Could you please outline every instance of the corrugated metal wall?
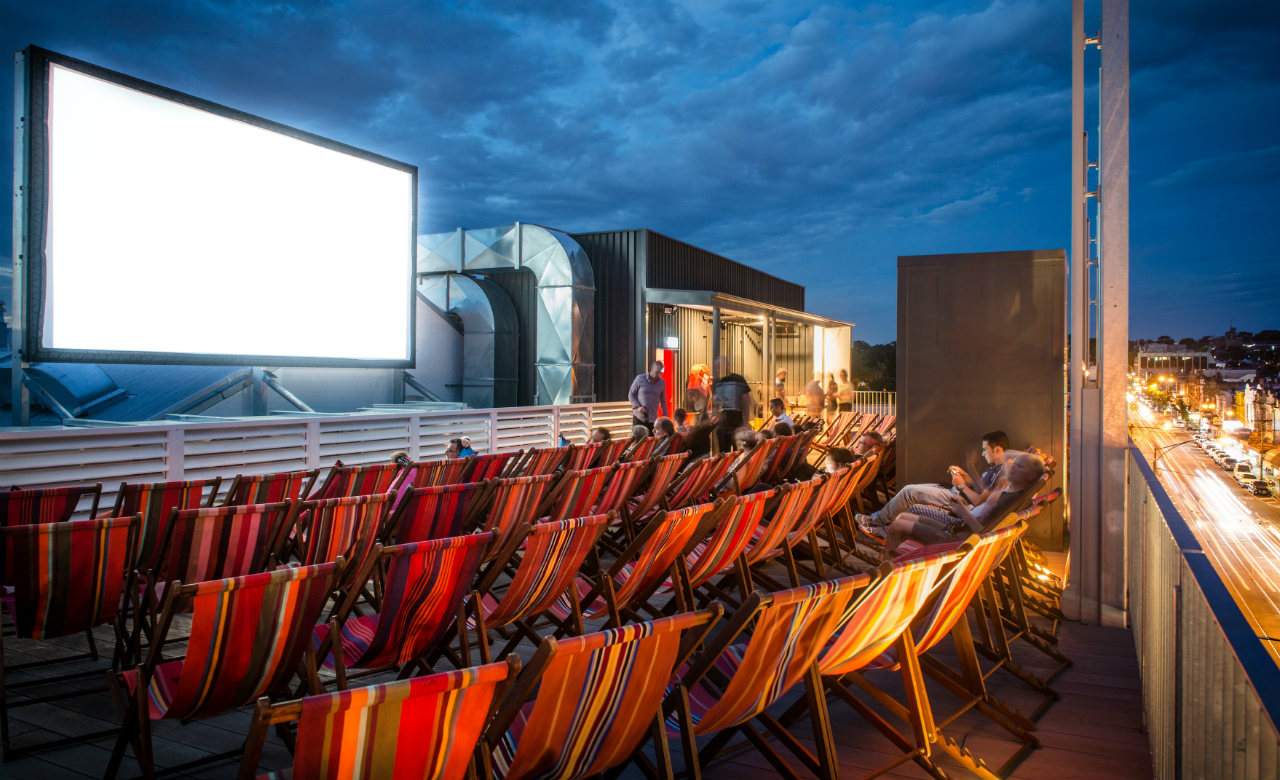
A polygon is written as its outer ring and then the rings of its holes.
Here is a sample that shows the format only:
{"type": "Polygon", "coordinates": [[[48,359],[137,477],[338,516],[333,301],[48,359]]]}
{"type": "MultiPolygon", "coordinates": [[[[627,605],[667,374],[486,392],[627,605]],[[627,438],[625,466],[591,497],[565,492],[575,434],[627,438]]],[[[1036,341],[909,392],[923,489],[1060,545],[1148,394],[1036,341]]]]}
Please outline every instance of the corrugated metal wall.
{"type": "MultiPolygon", "coordinates": [[[[811,325],[779,322],[775,326],[774,349],[774,364],[775,370],[783,369],[787,370],[786,393],[789,396],[802,394],[807,383],[812,378],[813,364],[813,330],[811,325]]],[[[768,389],[772,396],[772,386],[768,389]]]]}
{"type": "MultiPolygon", "coordinates": [[[[591,259],[596,285],[596,391],[598,400],[624,400],[631,382],[659,342],[651,336],[646,341],[644,287],[714,291],[803,311],[804,288],[716,254],[646,229],[572,234],[591,259]]],[[[726,354],[732,359],[739,336],[725,329],[726,354]]],[[[752,367],[752,358],[743,354],[743,369],[759,375],[758,347],[752,367]]],[[[710,349],[702,359],[688,358],[688,366],[695,362],[710,363],[710,349]]]]}
{"type": "Polygon", "coordinates": [[[737,296],[796,310],[804,310],[804,287],[784,280],[722,256],[652,231],[648,231],[647,283],[649,287],[692,290],[706,290],[737,296]]]}

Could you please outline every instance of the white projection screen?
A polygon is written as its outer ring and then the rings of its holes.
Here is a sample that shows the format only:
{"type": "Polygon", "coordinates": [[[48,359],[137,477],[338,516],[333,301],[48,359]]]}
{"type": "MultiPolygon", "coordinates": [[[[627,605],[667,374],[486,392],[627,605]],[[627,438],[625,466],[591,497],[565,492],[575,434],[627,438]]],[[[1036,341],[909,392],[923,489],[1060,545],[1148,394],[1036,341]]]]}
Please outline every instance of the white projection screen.
{"type": "Polygon", "coordinates": [[[40,50],[30,79],[33,114],[44,121],[32,129],[29,241],[34,238],[28,293],[28,359],[286,365],[412,366],[417,168],[40,50]]]}

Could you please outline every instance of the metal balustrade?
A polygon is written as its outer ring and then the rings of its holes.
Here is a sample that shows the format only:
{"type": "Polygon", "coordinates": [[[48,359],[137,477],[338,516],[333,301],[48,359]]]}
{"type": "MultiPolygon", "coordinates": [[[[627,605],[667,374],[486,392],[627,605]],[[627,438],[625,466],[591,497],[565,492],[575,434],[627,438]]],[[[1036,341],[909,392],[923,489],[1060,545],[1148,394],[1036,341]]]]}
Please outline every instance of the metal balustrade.
{"type": "Polygon", "coordinates": [[[852,411],[859,413],[869,413],[882,416],[896,416],[897,412],[896,401],[896,392],[891,391],[874,390],[870,391],[855,391],[853,400],[852,411]]]}
{"type": "Polygon", "coordinates": [[[205,478],[296,469],[331,467],[338,459],[349,465],[382,461],[399,449],[416,459],[441,458],[450,439],[468,435],[479,453],[555,446],[561,433],[571,442],[583,443],[595,427],[606,427],[615,436],[630,436],[631,420],[629,404],[620,402],[492,409],[431,410],[413,408],[344,414],[285,415],[224,420],[159,422],[125,426],[0,429],[0,486],[47,486],[101,482],[105,488],[101,506],[110,508],[120,483],[205,478]]]}
{"type": "Polygon", "coordinates": [[[1145,716],[1156,778],[1280,778],[1280,669],[1252,629],[1184,519],[1179,514],[1142,454],[1131,441],[1128,456],[1127,567],[1130,619],[1139,660],[1145,716]]]}

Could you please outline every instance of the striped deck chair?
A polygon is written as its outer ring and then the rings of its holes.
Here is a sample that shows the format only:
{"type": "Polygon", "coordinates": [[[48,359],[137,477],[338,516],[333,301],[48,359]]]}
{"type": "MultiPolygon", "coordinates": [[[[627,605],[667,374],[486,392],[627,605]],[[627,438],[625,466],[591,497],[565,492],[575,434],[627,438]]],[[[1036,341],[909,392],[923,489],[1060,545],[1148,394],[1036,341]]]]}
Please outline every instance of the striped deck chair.
{"type": "Polygon", "coordinates": [[[714,487],[725,479],[737,458],[737,454],[731,452],[718,455],[708,455],[693,461],[679,476],[662,503],[664,509],[675,509],[702,502],[711,497],[714,487]]]}
{"type": "Polygon", "coordinates": [[[358,496],[303,502],[299,504],[306,519],[300,534],[298,556],[301,563],[307,566],[334,561],[340,557],[348,561],[347,569],[350,576],[362,571],[373,550],[389,494],[367,496],[358,496]]]}
{"type": "Polygon", "coordinates": [[[601,443],[589,443],[582,444],[573,444],[568,447],[569,452],[564,465],[566,470],[585,470],[592,467],[598,456],[602,447],[601,443]]]}
{"type": "Polygon", "coordinates": [[[485,744],[492,752],[495,776],[504,780],[539,778],[575,780],[620,768],[635,756],[648,775],[672,777],[671,755],[662,725],[662,705],[675,672],[704,638],[719,616],[719,608],[630,625],[563,640],[545,639],[500,705],[498,713],[486,731],[485,744]],[[647,739],[652,741],[659,766],[656,771],[638,753],[647,739]]]}
{"type": "Polygon", "coordinates": [[[653,436],[649,436],[634,443],[632,447],[623,453],[622,460],[627,462],[636,461],[642,461],[646,460],[653,455],[658,444],[659,440],[653,436]]]}
{"type": "Polygon", "coordinates": [[[710,579],[737,567],[740,594],[743,599],[751,590],[751,581],[747,569],[745,553],[752,540],[757,536],[764,517],[766,505],[777,493],[776,489],[721,499],[707,516],[707,522],[711,527],[711,535],[692,549],[685,559],[688,604],[693,602],[696,592],[705,586],[709,587],[715,596],[723,596],[723,591],[711,585],[710,579]]]}
{"type": "Polygon", "coordinates": [[[313,469],[253,475],[235,475],[222,505],[230,506],[273,503],[283,501],[294,501],[301,500],[310,494],[318,474],[319,469],[313,469]]]}
{"type": "Polygon", "coordinates": [[[504,662],[450,671],[337,692],[319,694],[276,705],[260,698],[252,720],[239,775],[242,780],[254,780],[269,727],[298,723],[290,777],[311,780],[347,780],[352,777],[425,780],[463,780],[471,775],[476,746],[508,682],[515,679],[522,665],[516,656],[504,662]]]}
{"type": "Polygon", "coordinates": [[[679,608],[685,608],[684,597],[685,590],[677,565],[708,530],[702,520],[715,505],[709,503],[667,512],[649,523],[601,575],[598,583],[579,573],[574,586],[552,609],[552,614],[562,623],[568,622],[579,608],[584,619],[595,620],[608,617],[613,625],[621,625],[624,615],[635,615],[635,608],[645,605],[659,587],[669,580],[679,582],[675,595],[679,608]]]}
{"type": "MultiPolygon", "coordinates": [[[[831,690],[865,715],[868,711],[861,701],[840,684],[841,678],[864,670],[893,648],[898,647],[903,681],[909,705],[929,727],[916,734],[913,742],[896,742],[904,753],[872,774],[884,774],[908,761],[917,761],[934,775],[940,773],[931,760],[931,746],[935,739],[928,697],[920,672],[909,627],[931,597],[942,573],[964,555],[961,551],[954,550],[881,566],[877,578],[848,605],[840,619],[835,637],[826,647],[816,664],[816,671],[831,690]]],[[[809,768],[823,778],[835,778],[838,761],[825,694],[796,702],[781,720],[787,721],[804,709],[808,709],[818,750],[816,758],[806,749],[799,749],[796,741],[784,741],[809,768]]]]}
{"type": "Polygon", "coordinates": [[[707,763],[741,731],[775,768],[788,778],[797,776],[785,758],[768,743],[754,725],[755,720],[785,740],[792,736],[766,711],[803,680],[810,704],[824,698],[816,664],[827,644],[834,638],[855,595],[870,582],[870,576],[863,574],[770,593],[754,592],[706,643],[704,651],[689,664],[679,684],[679,723],[668,721],[670,728],[681,736],[687,762],[707,763]],[[699,751],[695,738],[715,735],[699,751]]]}
{"type": "Polygon", "coordinates": [[[0,492],[0,528],[19,525],[64,522],[71,520],[81,500],[88,496],[91,501],[88,517],[96,517],[102,489],[101,482],[91,485],[83,485],[41,488],[14,488],[0,492]]]}
{"type": "Polygon", "coordinates": [[[511,459],[518,453],[512,452],[502,452],[473,456],[464,460],[468,465],[463,481],[478,482],[501,477],[511,459]]]}
{"type": "Polygon", "coordinates": [[[348,466],[338,460],[330,470],[320,488],[310,496],[308,500],[320,500],[381,494],[393,490],[397,480],[402,471],[402,467],[398,462],[377,463],[348,466]]]}
{"type": "MultiPolygon", "coordinates": [[[[64,522],[71,520],[82,498],[86,496],[91,496],[90,518],[97,516],[97,509],[103,487],[99,483],[92,485],[72,486],[45,488],[16,488],[0,492],[0,528],[22,525],[64,522]]],[[[7,571],[11,571],[13,566],[6,553],[0,560],[0,585],[12,585],[7,571]]]]}
{"type": "Polygon", "coordinates": [[[778,472],[774,478],[774,482],[790,477],[798,466],[806,461],[811,444],[815,434],[811,431],[804,431],[796,434],[796,440],[786,460],[778,466],[778,472]]]}
{"type": "Polygon", "coordinates": [[[159,545],[174,510],[198,508],[202,506],[213,506],[222,478],[218,477],[211,480],[197,480],[150,483],[122,483],[117,494],[112,516],[140,515],[136,568],[143,570],[154,568],[159,545]]]}
{"type": "Polygon", "coordinates": [[[623,509],[625,527],[630,529],[643,524],[655,513],[660,510],[660,505],[688,458],[688,452],[663,456],[655,461],[652,473],[645,488],[645,493],[630,500],[623,509]]]}
{"type": "Polygon", "coordinates": [[[833,507],[839,502],[842,492],[858,479],[858,470],[845,468],[831,475],[816,477],[808,481],[818,486],[808,506],[789,531],[782,545],[788,571],[793,585],[799,585],[802,576],[811,581],[827,579],[827,565],[840,569],[846,569],[841,545],[833,519],[833,507]],[[799,564],[797,552],[808,559],[808,565],[799,564]]]}
{"type": "Polygon", "coordinates": [[[766,522],[760,525],[744,553],[749,575],[752,568],[787,552],[793,531],[806,517],[811,504],[833,477],[820,476],[806,481],[780,486],[776,490],[779,500],[766,522]]]}
{"type": "Polygon", "coordinates": [[[799,434],[775,437],[773,449],[766,461],[760,476],[759,481],[770,485],[774,484],[785,475],[785,468],[789,463],[796,446],[799,442],[799,434]]]}
{"type": "Polygon", "coordinates": [[[513,469],[512,476],[538,476],[552,474],[562,467],[569,454],[568,448],[551,447],[553,448],[533,448],[525,452],[513,469]]]}
{"type": "Polygon", "coordinates": [[[630,442],[625,439],[613,439],[603,444],[597,462],[598,467],[610,466],[619,463],[630,442]]]}
{"type": "MultiPolygon", "coordinates": [[[[286,567],[247,576],[167,587],[158,635],[141,666],[115,675],[114,682],[127,703],[125,717],[106,771],[106,778],[115,778],[127,746],[131,744],[145,777],[155,776],[150,721],[164,719],[186,721],[212,717],[283,691],[301,670],[311,690],[319,693],[313,659],[304,665],[304,655],[309,657],[311,633],[341,573],[342,561],[310,566],[286,567]],[[193,614],[192,633],[183,659],[163,660],[164,637],[176,611],[189,605],[193,614]]],[[[241,755],[241,749],[202,761],[241,755]]],[[[181,771],[187,766],[165,768],[181,771]]]]}
{"type": "Polygon", "coordinates": [[[379,536],[398,544],[436,539],[459,535],[469,529],[488,492],[486,483],[460,483],[418,488],[407,491],[401,502],[392,512],[389,520],[379,536]]]}
{"type": "MultiPolygon", "coordinates": [[[[979,711],[1023,744],[994,775],[1007,778],[1021,761],[1039,746],[1032,721],[989,693],[985,681],[996,669],[982,670],[966,612],[995,567],[1008,556],[1026,529],[1025,524],[1019,523],[951,544],[932,545],[917,552],[912,559],[948,550],[965,554],[943,578],[933,599],[917,617],[912,628],[912,649],[919,660],[919,667],[944,686],[961,704],[950,714],[935,723],[931,709],[912,706],[912,702],[896,702],[860,674],[849,675],[846,680],[864,690],[882,708],[906,723],[915,735],[934,734],[934,745],[977,776],[991,776],[991,771],[963,747],[947,737],[944,729],[969,711],[979,711]],[[949,636],[953,639],[959,671],[952,669],[927,653],[949,636]]],[[[904,646],[893,646],[867,666],[868,671],[906,669],[912,659],[903,657],[904,646]]],[[[910,738],[893,727],[886,719],[873,719],[872,723],[900,746],[912,744],[910,738]]]]}
{"type": "Polygon", "coordinates": [[[554,478],[549,475],[497,479],[493,498],[482,527],[484,531],[495,532],[495,547],[490,551],[491,555],[497,551],[517,528],[533,523],[554,478]]]}
{"type": "MultiPolygon", "coordinates": [[[[602,514],[526,526],[515,536],[482,576],[476,588],[475,616],[470,619],[479,640],[481,659],[487,663],[491,660],[488,632],[511,625],[517,632],[497,657],[506,657],[524,636],[537,643],[542,638],[534,629],[536,619],[545,614],[568,592],[609,521],[609,516],[602,514]],[[509,564],[514,562],[515,569],[500,592],[498,584],[509,564]]],[[[580,635],[584,630],[577,602],[573,602],[573,625],[561,627],[580,635]]]]}
{"type": "Polygon", "coordinates": [[[764,473],[771,454],[778,445],[779,439],[766,439],[749,452],[739,454],[730,472],[715,488],[716,492],[730,490],[739,494],[746,493],[759,482],[764,473]]]}
{"type": "MultiPolygon", "coordinates": [[[[0,596],[0,614],[12,614],[16,637],[44,641],[83,632],[89,639],[89,653],[59,660],[98,659],[91,631],[99,625],[117,625],[118,611],[136,543],[137,516],[124,517],[22,525],[0,528],[0,543],[13,567],[8,570],[14,588],[12,596],[0,596]]],[[[40,677],[16,686],[6,684],[6,673],[39,666],[49,662],[33,662],[5,667],[2,632],[0,636],[0,756],[7,760],[13,755],[9,737],[8,708],[22,706],[67,698],[70,691],[64,688],[51,696],[27,697],[15,704],[8,703],[7,692],[28,685],[57,683],[83,674],[59,678],[40,677]]],[[[100,734],[74,737],[58,743],[98,737],[113,733],[115,729],[100,734]]]]}
{"type": "Polygon", "coordinates": [[[554,521],[593,514],[593,510],[600,498],[611,475],[618,467],[603,467],[579,471],[566,471],[557,485],[544,500],[545,510],[540,510],[539,514],[545,514],[547,520],[554,521]]]}
{"type": "Polygon", "coordinates": [[[466,474],[471,466],[469,459],[455,458],[412,462],[406,467],[408,484],[415,488],[445,485],[458,484],[466,481],[466,474]]]}
{"type": "Polygon", "coordinates": [[[617,465],[592,509],[592,514],[604,514],[615,513],[620,516],[650,473],[654,464],[647,461],[634,461],[617,465]]]}
{"type": "Polygon", "coordinates": [[[330,624],[314,625],[314,644],[323,667],[336,672],[338,688],[345,688],[348,668],[369,672],[393,668],[402,669],[439,645],[452,627],[459,632],[465,666],[469,661],[464,625],[458,622],[484,553],[492,538],[492,534],[474,534],[378,548],[356,580],[367,580],[376,567],[382,570],[383,593],[376,613],[358,614],[354,611],[360,593],[358,588],[350,588],[336,609],[330,624]],[[336,626],[338,641],[334,642],[331,625],[336,626]]]}

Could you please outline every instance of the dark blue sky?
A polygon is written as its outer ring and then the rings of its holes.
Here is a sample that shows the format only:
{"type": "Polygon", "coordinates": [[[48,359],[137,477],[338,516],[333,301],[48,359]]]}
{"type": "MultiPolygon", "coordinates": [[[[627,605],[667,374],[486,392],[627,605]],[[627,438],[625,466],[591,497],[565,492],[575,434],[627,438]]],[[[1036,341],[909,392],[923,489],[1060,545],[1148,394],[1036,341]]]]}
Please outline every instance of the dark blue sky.
{"type": "MultiPolygon", "coordinates": [[[[523,220],[574,230],[648,226],[807,285],[809,309],[858,323],[857,337],[884,342],[894,337],[896,255],[971,250],[1065,247],[1068,241],[1070,0],[997,0],[831,5],[767,2],[452,3],[430,8],[423,2],[286,3],[0,0],[0,50],[33,43],[420,165],[423,232],[523,220]]],[[[1194,335],[1280,326],[1280,3],[1263,0],[1134,0],[1132,7],[1132,335],[1194,335]]],[[[11,149],[12,78],[0,78],[0,148],[11,149]]],[[[5,198],[0,217],[0,258],[10,254],[10,202],[5,198]]]]}

